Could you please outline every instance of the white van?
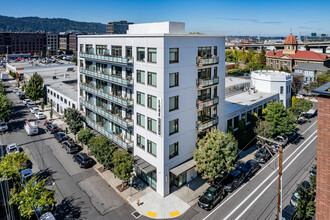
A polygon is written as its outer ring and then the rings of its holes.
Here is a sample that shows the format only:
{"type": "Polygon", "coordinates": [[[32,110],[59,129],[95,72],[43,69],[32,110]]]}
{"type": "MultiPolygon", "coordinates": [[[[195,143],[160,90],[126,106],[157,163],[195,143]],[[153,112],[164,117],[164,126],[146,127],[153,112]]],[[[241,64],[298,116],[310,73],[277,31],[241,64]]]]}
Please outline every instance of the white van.
{"type": "Polygon", "coordinates": [[[35,121],[26,121],[24,127],[25,130],[29,136],[38,134],[39,133],[38,128],[37,122],[35,121]]]}

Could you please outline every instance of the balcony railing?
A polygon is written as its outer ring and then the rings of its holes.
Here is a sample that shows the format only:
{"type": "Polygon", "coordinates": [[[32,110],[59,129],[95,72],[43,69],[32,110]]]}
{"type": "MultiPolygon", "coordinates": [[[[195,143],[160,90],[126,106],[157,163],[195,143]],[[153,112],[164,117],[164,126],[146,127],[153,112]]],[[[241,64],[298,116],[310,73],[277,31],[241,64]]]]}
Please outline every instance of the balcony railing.
{"type": "Polygon", "coordinates": [[[196,124],[196,126],[198,130],[198,132],[200,132],[204,130],[212,127],[218,124],[218,117],[216,117],[218,116],[214,117],[209,120],[203,122],[199,121],[196,124]]]}
{"type": "Polygon", "coordinates": [[[217,96],[215,97],[211,98],[213,99],[201,100],[197,100],[197,103],[196,103],[198,110],[204,110],[202,109],[207,108],[218,104],[219,102],[219,97],[217,96]]]}
{"type": "Polygon", "coordinates": [[[85,69],[81,68],[80,71],[80,72],[90,76],[93,77],[95,77],[100,79],[104,79],[109,81],[113,83],[117,83],[125,86],[129,86],[133,85],[133,79],[131,78],[123,78],[118,76],[105,74],[103,73],[99,73],[95,71],[85,69]]]}
{"type": "Polygon", "coordinates": [[[210,86],[217,85],[219,82],[219,77],[215,77],[212,79],[197,79],[196,81],[196,85],[200,88],[210,86]]]}
{"type": "Polygon", "coordinates": [[[200,57],[197,57],[196,59],[196,63],[198,66],[202,66],[211,65],[218,64],[219,62],[219,57],[217,56],[213,56],[211,57],[204,58],[200,57]]]}
{"type": "Polygon", "coordinates": [[[89,59],[105,61],[107,62],[119,64],[132,65],[133,63],[133,58],[131,57],[127,58],[123,57],[119,57],[108,55],[98,55],[86,53],[82,53],[83,52],[79,53],[79,55],[81,58],[85,58],[89,59]]]}
{"type": "Polygon", "coordinates": [[[120,96],[116,96],[112,94],[107,93],[101,90],[102,89],[97,89],[94,87],[83,83],[79,85],[81,86],[80,87],[88,92],[103,98],[110,100],[110,101],[122,106],[128,108],[133,106],[133,100],[131,99],[126,99],[120,96]]]}
{"type": "Polygon", "coordinates": [[[97,124],[97,123],[87,118],[85,118],[87,124],[99,132],[107,137],[112,141],[117,144],[121,147],[125,149],[126,150],[133,147],[133,141],[125,140],[124,140],[119,136],[111,132],[106,130],[105,128],[98,125],[97,124]]]}
{"type": "Polygon", "coordinates": [[[87,102],[82,99],[80,99],[80,103],[86,107],[94,112],[99,114],[104,117],[120,126],[125,128],[128,129],[128,128],[133,127],[133,121],[130,119],[125,119],[117,115],[112,113],[110,110],[102,109],[102,107],[99,107],[91,104],[87,102]]]}

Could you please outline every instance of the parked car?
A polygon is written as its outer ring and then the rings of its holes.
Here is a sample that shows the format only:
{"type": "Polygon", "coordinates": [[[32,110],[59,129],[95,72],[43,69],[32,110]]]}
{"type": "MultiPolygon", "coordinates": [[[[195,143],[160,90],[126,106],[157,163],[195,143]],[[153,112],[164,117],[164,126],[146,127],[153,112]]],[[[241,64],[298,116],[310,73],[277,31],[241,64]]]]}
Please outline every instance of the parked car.
{"type": "Polygon", "coordinates": [[[255,160],[260,163],[264,163],[263,164],[267,162],[272,156],[270,152],[265,148],[261,148],[256,152],[255,156],[255,160]]]}
{"type": "Polygon", "coordinates": [[[299,191],[301,190],[301,186],[302,187],[309,189],[310,187],[310,183],[308,181],[304,181],[302,182],[301,182],[293,194],[291,199],[290,201],[291,205],[296,206],[297,206],[297,201],[300,197],[299,196],[299,191]]]}
{"type": "Polygon", "coordinates": [[[68,135],[67,137],[66,134],[63,132],[56,132],[58,133],[54,133],[54,135],[57,141],[60,143],[64,141],[69,139],[68,135]]]}
{"type": "Polygon", "coordinates": [[[22,95],[19,95],[19,99],[22,100],[24,100],[26,98],[24,94],[20,94],[22,95]]]}
{"type": "Polygon", "coordinates": [[[39,111],[40,112],[37,112],[34,114],[36,118],[40,120],[41,119],[45,119],[46,117],[43,113],[39,111]]]}
{"type": "Polygon", "coordinates": [[[29,99],[24,99],[23,102],[23,104],[28,104],[26,103],[31,102],[31,100],[29,99]]]}
{"type": "Polygon", "coordinates": [[[42,220],[56,220],[52,213],[51,212],[47,212],[43,214],[42,214],[39,219],[42,220]]]}
{"type": "Polygon", "coordinates": [[[63,141],[62,144],[62,148],[64,148],[67,152],[68,153],[72,154],[73,153],[77,153],[79,151],[79,147],[76,143],[68,141],[63,141]]]}
{"type": "Polygon", "coordinates": [[[12,92],[15,93],[20,90],[17,89],[19,88],[14,88],[12,92]]]}
{"type": "Polygon", "coordinates": [[[23,93],[21,91],[17,91],[16,94],[18,96],[22,95],[23,93]]]}
{"type": "Polygon", "coordinates": [[[78,153],[74,155],[73,156],[73,160],[79,164],[80,168],[87,168],[92,166],[93,164],[93,160],[85,153],[78,153]]]}
{"type": "Polygon", "coordinates": [[[8,126],[6,122],[3,120],[1,120],[0,123],[0,132],[3,132],[8,130],[8,126]]]}
{"type": "Polygon", "coordinates": [[[212,210],[214,206],[216,206],[217,203],[224,199],[227,193],[223,185],[217,184],[219,185],[213,185],[208,188],[202,195],[199,199],[198,201],[198,205],[202,208],[206,210],[212,210]]]}
{"type": "Polygon", "coordinates": [[[30,108],[31,113],[36,114],[34,113],[39,112],[39,108],[37,107],[34,107],[30,108]]]}
{"type": "Polygon", "coordinates": [[[34,106],[35,103],[31,101],[27,101],[26,103],[27,107],[32,106],[34,106]]]}
{"type": "Polygon", "coordinates": [[[295,143],[293,142],[297,139],[298,135],[296,132],[292,132],[291,134],[287,135],[288,142],[293,143],[295,143]]]}
{"type": "Polygon", "coordinates": [[[294,206],[290,205],[287,205],[282,211],[282,219],[285,220],[292,220],[296,219],[295,216],[296,212],[294,206]]]}
{"type": "Polygon", "coordinates": [[[288,142],[288,138],[287,137],[277,136],[278,137],[274,138],[274,141],[282,144],[282,147],[286,146],[286,145],[288,142]]]}
{"type": "Polygon", "coordinates": [[[312,169],[310,172],[310,175],[313,176],[317,175],[316,174],[316,171],[317,167],[318,166],[314,165],[313,164],[312,169]]]}
{"type": "MultiPolygon", "coordinates": [[[[33,177],[33,173],[31,169],[30,168],[26,168],[28,169],[25,169],[21,171],[20,172],[21,179],[21,183],[23,186],[24,188],[27,181],[28,182],[33,177]]],[[[37,182],[36,180],[32,186],[34,186],[38,183],[37,182]]]]}
{"type": "Polygon", "coordinates": [[[245,174],[244,174],[239,170],[235,170],[226,175],[225,177],[222,181],[222,183],[225,187],[225,190],[228,192],[232,192],[241,185],[241,184],[245,178],[245,174]]]}
{"type": "Polygon", "coordinates": [[[23,169],[21,170],[25,169],[29,169],[27,168],[32,169],[33,165],[31,161],[29,160],[28,160],[24,163],[23,164],[23,169]]]}
{"type": "Polygon", "coordinates": [[[59,129],[57,125],[58,124],[48,124],[46,125],[46,129],[48,132],[49,130],[51,134],[53,134],[59,131],[57,130],[59,129]]]}
{"type": "Polygon", "coordinates": [[[255,160],[249,160],[240,168],[240,172],[241,171],[247,176],[245,177],[249,177],[251,176],[258,171],[261,167],[257,161],[255,160]]]}
{"type": "Polygon", "coordinates": [[[6,148],[7,154],[20,153],[20,148],[15,144],[17,143],[13,143],[6,146],[6,148]]]}

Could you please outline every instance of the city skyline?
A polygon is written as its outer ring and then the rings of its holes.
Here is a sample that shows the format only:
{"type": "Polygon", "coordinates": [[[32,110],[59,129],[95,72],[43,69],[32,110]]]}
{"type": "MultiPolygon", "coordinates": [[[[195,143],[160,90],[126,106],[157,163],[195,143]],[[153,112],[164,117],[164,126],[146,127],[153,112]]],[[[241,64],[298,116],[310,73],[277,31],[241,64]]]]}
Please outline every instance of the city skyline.
{"type": "MultiPolygon", "coordinates": [[[[268,2],[258,0],[246,2],[241,0],[227,1],[209,1],[201,3],[200,1],[188,1],[184,0],[179,2],[171,0],[165,1],[158,1],[156,4],[152,1],[135,1],[129,0],[118,2],[99,0],[91,2],[87,1],[73,1],[69,2],[61,0],[57,0],[57,4],[50,4],[46,2],[36,1],[32,4],[21,0],[12,2],[7,1],[2,4],[4,11],[0,10],[0,14],[5,16],[22,17],[36,16],[46,18],[66,18],[72,20],[90,22],[99,22],[105,24],[110,21],[125,20],[139,23],[169,21],[174,21],[185,22],[187,32],[199,32],[207,34],[279,36],[285,36],[292,30],[293,35],[309,35],[313,32],[320,34],[330,34],[330,28],[327,22],[330,18],[329,14],[322,14],[315,10],[311,10],[306,5],[311,4],[304,0],[300,1],[292,1],[288,2],[283,0],[268,2]]],[[[330,2],[323,0],[318,0],[313,3],[318,4],[325,8],[330,7],[330,2]]]]}

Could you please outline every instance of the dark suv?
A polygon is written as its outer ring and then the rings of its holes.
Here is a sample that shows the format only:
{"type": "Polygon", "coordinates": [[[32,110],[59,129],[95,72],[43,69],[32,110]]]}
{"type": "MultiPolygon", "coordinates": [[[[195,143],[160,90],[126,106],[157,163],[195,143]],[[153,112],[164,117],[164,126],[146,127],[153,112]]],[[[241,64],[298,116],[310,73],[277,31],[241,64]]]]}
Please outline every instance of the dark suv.
{"type": "Polygon", "coordinates": [[[74,161],[78,163],[81,169],[82,168],[88,168],[92,166],[93,165],[93,161],[87,154],[83,153],[78,153],[73,156],[74,161]]]}
{"type": "Polygon", "coordinates": [[[46,125],[46,129],[48,132],[49,130],[51,134],[53,134],[59,131],[57,130],[59,129],[57,125],[55,124],[48,124],[46,125]]]}
{"type": "Polygon", "coordinates": [[[257,161],[253,160],[250,160],[246,162],[240,169],[247,177],[250,177],[260,169],[261,167],[257,161]]]}
{"type": "Polygon", "coordinates": [[[58,132],[54,134],[54,136],[59,143],[62,143],[64,141],[69,140],[69,137],[67,136],[66,135],[64,132],[58,132]]]}
{"type": "Polygon", "coordinates": [[[199,199],[198,201],[198,205],[202,208],[206,210],[211,210],[216,204],[222,200],[223,200],[227,193],[223,186],[219,184],[217,185],[213,185],[208,188],[199,199]]]}
{"type": "Polygon", "coordinates": [[[241,184],[245,178],[246,175],[239,170],[234,170],[227,175],[226,174],[224,178],[221,183],[222,184],[226,187],[224,187],[227,192],[232,192],[241,185],[241,184]]]}
{"type": "Polygon", "coordinates": [[[256,152],[255,156],[255,160],[260,163],[264,163],[263,164],[267,162],[272,156],[270,152],[265,148],[261,148],[256,152]]]}
{"type": "Polygon", "coordinates": [[[77,153],[79,150],[79,146],[73,142],[67,141],[63,141],[62,144],[62,148],[64,148],[67,152],[68,153],[72,154],[73,153],[77,153]]]}

